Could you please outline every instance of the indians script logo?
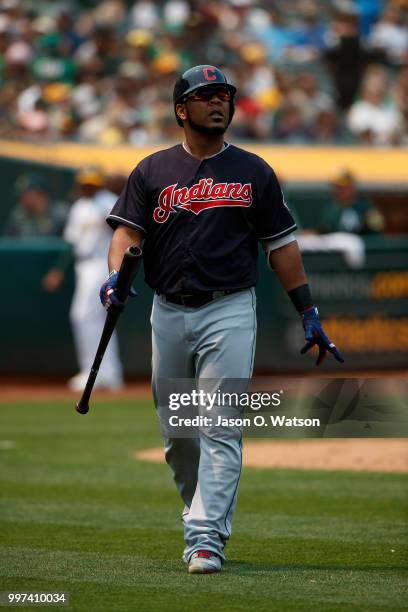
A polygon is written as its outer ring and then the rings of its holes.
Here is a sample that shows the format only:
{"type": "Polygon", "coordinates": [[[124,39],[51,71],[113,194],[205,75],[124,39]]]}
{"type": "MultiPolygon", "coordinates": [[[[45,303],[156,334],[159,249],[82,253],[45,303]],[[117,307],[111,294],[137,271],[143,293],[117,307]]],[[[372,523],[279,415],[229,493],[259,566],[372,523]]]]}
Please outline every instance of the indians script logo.
{"type": "Polygon", "coordinates": [[[252,191],[250,183],[219,183],[213,184],[213,179],[202,179],[190,188],[186,187],[176,188],[177,184],[170,185],[163,189],[159,195],[158,200],[158,205],[155,209],[153,215],[155,221],[159,223],[163,223],[167,221],[172,213],[177,212],[176,208],[187,210],[197,215],[204,210],[213,208],[230,206],[249,207],[252,203],[252,191]]]}

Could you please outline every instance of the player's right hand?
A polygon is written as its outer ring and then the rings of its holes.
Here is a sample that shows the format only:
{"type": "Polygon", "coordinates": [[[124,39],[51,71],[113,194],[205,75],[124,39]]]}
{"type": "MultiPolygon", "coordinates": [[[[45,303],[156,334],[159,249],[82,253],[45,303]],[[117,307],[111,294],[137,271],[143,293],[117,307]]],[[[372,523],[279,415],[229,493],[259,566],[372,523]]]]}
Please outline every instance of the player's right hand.
{"type": "MultiPolygon", "coordinates": [[[[107,278],[101,287],[99,295],[102,304],[107,311],[110,307],[115,308],[123,309],[125,305],[123,302],[119,301],[115,293],[117,281],[119,273],[115,270],[112,270],[107,278]]],[[[129,291],[129,297],[135,297],[138,295],[135,289],[134,290],[132,286],[129,291]]]]}

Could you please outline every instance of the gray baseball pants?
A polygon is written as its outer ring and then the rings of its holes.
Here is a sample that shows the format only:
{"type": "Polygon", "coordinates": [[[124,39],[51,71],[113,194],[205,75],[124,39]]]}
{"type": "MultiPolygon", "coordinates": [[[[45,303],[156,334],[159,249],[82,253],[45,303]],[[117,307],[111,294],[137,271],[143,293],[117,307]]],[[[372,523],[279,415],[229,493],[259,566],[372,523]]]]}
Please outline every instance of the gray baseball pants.
{"type": "MultiPolygon", "coordinates": [[[[160,381],[164,379],[188,378],[195,379],[198,387],[205,388],[206,380],[219,381],[222,388],[222,379],[240,379],[242,387],[234,390],[238,392],[245,391],[252,372],[256,338],[256,298],[254,288],[249,289],[216,299],[200,308],[189,308],[168,303],[164,297],[155,295],[151,317],[152,331],[152,387],[157,409],[160,381]]],[[[224,547],[231,533],[231,525],[236,503],[238,486],[242,463],[242,435],[240,430],[224,432],[221,427],[201,427],[198,438],[165,438],[165,457],[173,472],[177,488],[185,504],[183,515],[185,542],[184,559],[188,561],[194,552],[201,549],[213,551],[224,560],[224,547]]],[[[217,415],[217,404],[212,410],[212,416],[217,415]]]]}

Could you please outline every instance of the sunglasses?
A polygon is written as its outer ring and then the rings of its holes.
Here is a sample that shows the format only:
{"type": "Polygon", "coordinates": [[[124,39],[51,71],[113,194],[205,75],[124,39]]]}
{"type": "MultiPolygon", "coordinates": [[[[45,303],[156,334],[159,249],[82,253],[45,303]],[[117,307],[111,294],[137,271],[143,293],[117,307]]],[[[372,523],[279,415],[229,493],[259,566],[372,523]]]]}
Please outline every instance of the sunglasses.
{"type": "Polygon", "coordinates": [[[210,101],[215,94],[221,101],[227,101],[231,100],[231,93],[229,89],[225,87],[205,87],[195,90],[185,98],[195,101],[210,101]]]}

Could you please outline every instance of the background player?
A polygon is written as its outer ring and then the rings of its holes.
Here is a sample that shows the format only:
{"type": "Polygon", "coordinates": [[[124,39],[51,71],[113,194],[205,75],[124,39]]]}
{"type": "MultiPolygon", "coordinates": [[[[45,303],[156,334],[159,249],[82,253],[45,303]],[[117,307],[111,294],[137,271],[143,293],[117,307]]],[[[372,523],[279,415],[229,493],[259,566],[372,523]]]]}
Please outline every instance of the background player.
{"type": "MultiPolygon", "coordinates": [[[[67,382],[72,391],[82,391],[86,383],[105,320],[105,315],[97,299],[97,292],[106,274],[106,254],[110,244],[111,233],[104,220],[117,199],[114,193],[104,188],[106,178],[98,167],[87,167],[78,172],[76,180],[80,195],[71,207],[63,235],[64,239],[72,246],[72,251],[75,261],[75,291],[70,311],[70,317],[80,371],[67,382]]],[[[119,357],[117,337],[114,333],[109,345],[94,388],[117,390],[122,386],[122,368],[119,357]]],[[[43,281],[44,288],[49,291],[55,291],[64,280],[64,267],[69,263],[65,260],[57,263],[55,267],[48,272],[43,281]]]]}
{"type": "MultiPolygon", "coordinates": [[[[117,303],[114,290],[124,251],[129,245],[144,243],[145,280],[155,291],[152,315],[152,385],[156,406],[160,411],[160,381],[172,378],[194,378],[200,386],[207,380],[239,379],[245,384],[252,374],[256,329],[254,285],[257,281],[257,242],[262,241],[269,262],[302,318],[307,342],[302,353],[316,345],[320,348],[317,363],[321,362],[329,350],[339,362],[343,358],[323,332],[308,286],[294,233],[296,225],[284,201],[282,191],[273,171],[261,158],[225,142],[223,136],[233,116],[235,88],[215,66],[192,67],[176,82],[174,90],[174,108],[178,124],[184,128],[185,142],[147,157],[136,167],[108,218],[109,224],[115,229],[109,252],[110,276],[101,288],[101,300],[107,308],[117,303]]],[[[219,571],[224,559],[224,547],[230,535],[242,462],[241,432],[235,431],[226,439],[221,432],[211,427],[201,429],[200,438],[165,438],[165,457],[173,471],[176,484],[185,505],[183,516],[185,536],[184,560],[188,563],[189,573],[207,573],[219,571]]]]}

